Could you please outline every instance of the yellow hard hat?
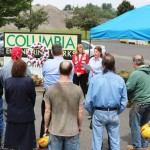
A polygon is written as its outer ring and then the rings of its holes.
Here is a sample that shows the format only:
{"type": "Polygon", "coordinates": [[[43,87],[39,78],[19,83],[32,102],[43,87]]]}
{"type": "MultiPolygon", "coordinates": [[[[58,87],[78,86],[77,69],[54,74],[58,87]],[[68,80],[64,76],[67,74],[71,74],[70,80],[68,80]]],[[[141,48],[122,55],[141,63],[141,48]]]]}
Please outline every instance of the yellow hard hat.
{"type": "Polygon", "coordinates": [[[141,127],[141,133],[142,137],[146,139],[150,139],[150,123],[147,123],[141,127]]]}
{"type": "Polygon", "coordinates": [[[49,147],[48,146],[48,144],[50,136],[48,135],[46,136],[45,136],[37,140],[38,144],[43,148],[49,147]]]}

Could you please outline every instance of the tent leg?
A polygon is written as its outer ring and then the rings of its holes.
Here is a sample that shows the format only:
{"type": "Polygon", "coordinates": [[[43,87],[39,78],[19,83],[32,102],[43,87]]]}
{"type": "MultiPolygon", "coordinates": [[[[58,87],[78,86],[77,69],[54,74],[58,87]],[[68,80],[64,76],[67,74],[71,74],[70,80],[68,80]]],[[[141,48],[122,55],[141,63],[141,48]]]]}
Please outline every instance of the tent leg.
{"type": "Polygon", "coordinates": [[[88,43],[90,43],[89,48],[89,59],[90,57],[90,50],[91,40],[90,38],[90,42],[88,43]]]}

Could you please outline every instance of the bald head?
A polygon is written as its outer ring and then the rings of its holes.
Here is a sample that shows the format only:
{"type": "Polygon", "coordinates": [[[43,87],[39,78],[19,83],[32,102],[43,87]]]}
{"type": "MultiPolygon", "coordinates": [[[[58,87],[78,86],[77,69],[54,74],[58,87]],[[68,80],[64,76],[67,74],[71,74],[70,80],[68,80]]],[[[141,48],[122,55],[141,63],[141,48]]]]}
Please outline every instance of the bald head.
{"type": "Polygon", "coordinates": [[[144,65],[144,60],[143,56],[139,55],[136,55],[132,57],[133,63],[139,66],[142,65],[144,65]]]}
{"type": "Polygon", "coordinates": [[[61,75],[69,76],[70,75],[72,70],[72,66],[71,62],[67,61],[64,61],[60,63],[59,70],[61,75]]]}

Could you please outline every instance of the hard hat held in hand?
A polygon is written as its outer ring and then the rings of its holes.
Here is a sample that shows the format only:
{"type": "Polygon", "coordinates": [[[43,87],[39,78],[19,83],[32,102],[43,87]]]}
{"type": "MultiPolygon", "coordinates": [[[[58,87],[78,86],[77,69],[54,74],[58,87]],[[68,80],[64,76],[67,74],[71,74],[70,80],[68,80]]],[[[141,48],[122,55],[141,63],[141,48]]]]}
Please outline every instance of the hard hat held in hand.
{"type": "Polygon", "coordinates": [[[150,122],[148,123],[147,123],[141,127],[141,133],[142,137],[146,139],[150,139],[150,122]]]}
{"type": "Polygon", "coordinates": [[[47,148],[48,146],[48,144],[50,136],[48,135],[46,136],[45,136],[37,140],[38,144],[43,148],[47,148]]]}

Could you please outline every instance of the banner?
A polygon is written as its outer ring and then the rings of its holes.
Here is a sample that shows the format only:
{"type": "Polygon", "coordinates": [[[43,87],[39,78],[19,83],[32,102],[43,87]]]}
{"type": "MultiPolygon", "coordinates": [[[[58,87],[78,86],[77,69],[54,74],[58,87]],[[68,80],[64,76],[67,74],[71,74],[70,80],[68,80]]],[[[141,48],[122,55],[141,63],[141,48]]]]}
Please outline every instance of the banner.
{"type": "MultiPolygon", "coordinates": [[[[52,58],[51,51],[52,45],[56,43],[58,43],[62,45],[63,51],[63,55],[65,59],[71,60],[74,53],[76,49],[78,43],[81,43],[81,35],[79,34],[70,34],[50,33],[11,33],[5,32],[4,35],[4,54],[3,63],[1,63],[1,66],[5,65],[11,59],[10,57],[10,53],[11,49],[15,46],[18,46],[22,48],[23,52],[23,58],[22,58],[27,64],[30,69],[32,74],[35,74],[39,76],[40,77],[42,77],[42,66],[47,56],[49,56],[48,59],[52,58]],[[31,48],[34,43],[38,44],[39,46],[39,48],[31,48]],[[49,55],[47,54],[44,55],[44,51],[45,52],[47,53],[49,50],[49,55]],[[42,49],[42,47],[43,46],[46,48],[42,49]],[[32,56],[32,60],[31,58],[32,56]]],[[[0,62],[2,61],[1,59],[0,62]]]]}
{"type": "MultiPolygon", "coordinates": [[[[22,56],[26,57],[27,55],[27,51],[30,46],[34,43],[39,42],[43,44],[49,49],[49,50],[51,54],[51,48],[53,44],[57,43],[61,44],[63,48],[63,52],[64,58],[69,59],[71,59],[72,55],[73,55],[75,50],[78,43],[81,43],[81,35],[79,34],[69,34],[49,33],[50,34],[44,33],[9,33],[5,32],[4,35],[5,38],[4,43],[5,52],[4,53],[5,56],[9,56],[10,54],[10,49],[15,46],[18,46],[22,48],[23,50],[24,55],[22,56]]],[[[40,57],[41,53],[41,52],[37,50],[35,53],[36,57],[40,57]]]]}

